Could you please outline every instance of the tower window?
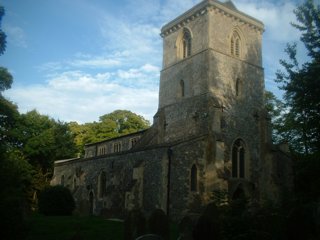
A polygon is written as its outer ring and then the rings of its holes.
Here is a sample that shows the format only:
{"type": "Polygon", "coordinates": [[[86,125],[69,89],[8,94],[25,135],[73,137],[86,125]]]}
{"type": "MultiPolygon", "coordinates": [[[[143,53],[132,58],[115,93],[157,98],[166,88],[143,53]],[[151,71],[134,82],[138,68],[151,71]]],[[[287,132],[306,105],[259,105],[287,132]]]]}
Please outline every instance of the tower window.
{"type": "Polygon", "coordinates": [[[233,145],[232,150],[232,177],[235,178],[245,178],[245,147],[244,143],[241,139],[237,139],[233,145]]]}
{"type": "Polygon", "coordinates": [[[197,180],[198,177],[197,168],[195,164],[193,164],[191,170],[191,174],[190,189],[192,191],[197,191],[198,189],[198,180],[197,182],[198,178],[197,180]]]}
{"type": "Polygon", "coordinates": [[[241,40],[239,35],[238,32],[234,31],[231,38],[230,43],[230,51],[231,55],[236,57],[240,57],[241,51],[241,40]]]}
{"type": "Polygon", "coordinates": [[[182,46],[183,48],[183,58],[189,57],[191,54],[191,34],[189,30],[188,29],[184,29],[183,34],[182,46]]]}

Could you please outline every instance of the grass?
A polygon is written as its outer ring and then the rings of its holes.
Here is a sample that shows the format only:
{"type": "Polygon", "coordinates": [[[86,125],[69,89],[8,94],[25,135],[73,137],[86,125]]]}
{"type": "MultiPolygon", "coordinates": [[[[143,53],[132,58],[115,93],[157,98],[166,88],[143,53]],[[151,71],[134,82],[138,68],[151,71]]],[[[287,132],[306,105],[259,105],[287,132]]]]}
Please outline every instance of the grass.
{"type": "Polygon", "coordinates": [[[68,216],[51,216],[33,215],[28,218],[29,232],[27,240],[44,240],[42,239],[51,240],[84,240],[88,239],[93,240],[98,240],[103,239],[114,240],[123,239],[123,222],[118,222],[112,221],[97,217],[90,217],[68,216]]]}
{"type": "MultiPolygon", "coordinates": [[[[26,239],[29,240],[44,240],[42,239],[51,240],[101,240],[99,239],[108,240],[122,240],[124,237],[124,227],[122,222],[107,220],[105,218],[89,216],[84,217],[78,216],[45,216],[37,214],[33,214],[28,219],[29,233],[26,239]]],[[[170,224],[170,239],[177,239],[178,235],[178,230],[176,224],[170,224]]]]}

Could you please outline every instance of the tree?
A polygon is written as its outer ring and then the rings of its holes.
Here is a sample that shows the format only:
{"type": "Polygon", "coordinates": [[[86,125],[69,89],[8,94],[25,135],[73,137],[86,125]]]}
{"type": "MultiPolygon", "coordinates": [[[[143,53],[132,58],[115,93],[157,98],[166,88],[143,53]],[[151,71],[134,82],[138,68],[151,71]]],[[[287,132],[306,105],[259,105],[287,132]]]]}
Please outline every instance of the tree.
{"type": "MultiPolygon", "coordinates": [[[[20,115],[17,109],[17,106],[3,97],[2,92],[10,88],[12,83],[12,75],[4,68],[0,66],[0,181],[1,185],[0,192],[0,218],[1,238],[4,239],[25,239],[26,225],[24,219],[25,213],[28,206],[28,194],[31,182],[32,167],[28,163],[20,150],[16,147],[20,144],[16,137],[16,128],[20,115]]],[[[6,45],[6,34],[0,29],[0,56],[4,53],[6,45]]],[[[1,28],[1,21],[4,14],[4,8],[0,5],[0,26],[1,28]]]]}
{"type": "Polygon", "coordinates": [[[33,166],[41,169],[43,173],[52,172],[53,164],[54,160],[69,158],[74,157],[76,153],[76,147],[74,143],[74,137],[67,124],[50,118],[48,116],[39,114],[36,110],[34,110],[21,115],[21,119],[19,128],[20,136],[20,140],[22,144],[22,150],[27,158],[33,166]]]}
{"type": "Polygon", "coordinates": [[[305,47],[310,60],[300,65],[297,58],[297,43],[287,44],[285,51],[288,56],[289,60],[279,60],[285,71],[278,71],[276,81],[280,84],[280,88],[285,91],[284,98],[286,102],[286,111],[284,118],[285,131],[287,131],[288,139],[296,151],[308,154],[320,151],[320,40],[320,7],[315,5],[313,0],[306,0],[302,5],[298,6],[294,12],[296,16],[298,23],[291,24],[296,28],[301,31],[300,41],[305,47]]]}
{"type": "Polygon", "coordinates": [[[272,139],[274,143],[280,143],[288,139],[288,135],[285,135],[286,131],[284,130],[283,117],[285,111],[285,107],[283,102],[278,99],[273,93],[269,91],[265,91],[265,107],[271,119],[272,139]]]}
{"type": "Polygon", "coordinates": [[[57,186],[51,186],[46,188],[40,193],[39,200],[39,212],[45,215],[52,216],[61,216],[72,215],[72,213],[75,208],[75,201],[69,189],[65,187],[60,185],[55,185],[57,186]]]}
{"type": "Polygon", "coordinates": [[[10,74],[6,68],[2,67],[0,67],[0,94],[3,91],[8,89],[11,88],[12,82],[13,82],[13,78],[11,74],[10,74]]]}
{"type": "MultiPolygon", "coordinates": [[[[6,35],[1,29],[2,28],[0,28],[0,55],[2,55],[4,53],[6,46],[6,35]]],[[[1,25],[2,17],[4,16],[5,12],[4,7],[2,6],[0,6],[0,27],[1,27],[1,25]]]]}
{"type": "Polygon", "coordinates": [[[149,121],[145,120],[143,117],[129,111],[125,110],[117,110],[109,114],[104,115],[99,118],[100,122],[108,124],[113,122],[116,126],[115,130],[118,134],[123,135],[127,134],[148,128],[150,124],[149,121]]]}
{"type": "Polygon", "coordinates": [[[125,110],[117,110],[113,112],[99,117],[99,122],[87,123],[81,125],[75,122],[69,123],[69,127],[75,136],[75,141],[79,151],[82,152],[84,144],[97,142],[100,141],[132,133],[148,128],[150,125],[149,121],[138,115],[129,111],[125,110]]]}
{"type": "Polygon", "coordinates": [[[1,184],[0,195],[0,215],[1,239],[24,239],[27,228],[24,219],[29,204],[28,199],[28,194],[30,191],[32,179],[32,167],[26,160],[21,152],[17,150],[10,150],[12,151],[0,152],[0,180],[1,184]]]}

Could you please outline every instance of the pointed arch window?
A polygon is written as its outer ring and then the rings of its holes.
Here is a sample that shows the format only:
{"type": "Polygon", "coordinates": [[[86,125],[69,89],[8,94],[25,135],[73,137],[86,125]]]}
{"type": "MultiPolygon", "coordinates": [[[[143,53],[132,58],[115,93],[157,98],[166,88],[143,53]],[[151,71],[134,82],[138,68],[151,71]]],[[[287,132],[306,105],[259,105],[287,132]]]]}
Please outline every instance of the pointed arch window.
{"type": "Polygon", "coordinates": [[[231,38],[230,43],[230,51],[231,55],[236,57],[240,57],[241,53],[241,41],[240,36],[237,31],[234,31],[231,38]]]}
{"type": "Polygon", "coordinates": [[[239,139],[235,141],[232,148],[232,177],[235,178],[245,178],[245,156],[246,152],[245,150],[245,146],[244,142],[240,139],[239,139]]]}
{"type": "Polygon", "coordinates": [[[106,193],[106,180],[107,180],[106,176],[106,172],[104,171],[102,171],[99,176],[98,183],[98,194],[101,199],[106,193]]]}
{"type": "Polygon", "coordinates": [[[184,29],[183,32],[182,46],[183,54],[183,58],[189,57],[191,54],[191,45],[192,47],[191,38],[191,34],[189,30],[188,29],[184,29]]]}
{"type": "Polygon", "coordinates": [[[198,173],[197,168],[195,164],[193,164],[191,170],[191,174],[190,189],[192,191],[197,191],[198,189],[198,173]]]}

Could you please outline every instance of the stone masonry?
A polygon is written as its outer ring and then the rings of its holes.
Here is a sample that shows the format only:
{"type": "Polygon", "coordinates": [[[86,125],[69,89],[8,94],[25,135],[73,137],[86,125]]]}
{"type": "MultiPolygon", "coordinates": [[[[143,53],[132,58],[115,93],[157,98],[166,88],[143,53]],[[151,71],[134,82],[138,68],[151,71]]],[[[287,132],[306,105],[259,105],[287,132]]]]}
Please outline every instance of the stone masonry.
{"type": "Polygon", "coordinates": [[[159,105],[153,124],[148,130],[101,142],[86,145],[84,158],[61,160],[55,162],[52,184],[62,184],[70,188],[76,200],[78,212],[85,214],[104,214],[120,217],[128,210],[137,209],[148,212],[161,207],[171,218],[178,219],[187,214],[199,212],[201,208],[216,198],[218,193],[225,193],[225,197],[231,199],[236,198],[243,194],[256,203],[265,201],[280,202],[283,194],[289,194],[292,186],[290,157],[283,147],[271,145],[271,136],[270,121],[264,107],[264,74],[261,51],[263,23],[237,10],[232,1],[222,2],[214,0],[204,0],[180,16],[165,25],[161,30],[163,41],[163,67],[160,78],[159,105]]]}

